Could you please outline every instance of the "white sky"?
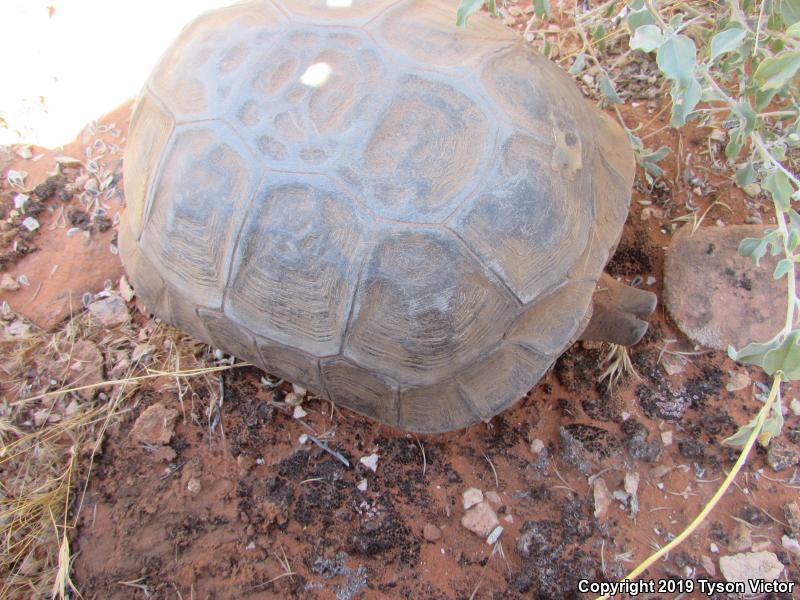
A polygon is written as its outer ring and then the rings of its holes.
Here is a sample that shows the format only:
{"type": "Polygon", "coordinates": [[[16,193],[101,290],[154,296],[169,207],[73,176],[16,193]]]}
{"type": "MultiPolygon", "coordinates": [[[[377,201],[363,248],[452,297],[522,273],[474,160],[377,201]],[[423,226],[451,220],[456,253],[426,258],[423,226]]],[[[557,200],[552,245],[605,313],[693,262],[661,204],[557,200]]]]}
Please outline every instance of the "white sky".
{"type": "Polygon", "coordinates": [[[0,89],[0,116],[8,122],[8,129],[0,128],[0,144],[33,143],[48,147],[57,147],[71,141],[88,122],[115,108],[127,99],[136,95],[161,54],[186,23],[205,10],[230,4],[234,0],[0,0],[0,55],[2,74],[0,89]],[[55,10],[49,17],[49,6],[55,10]]]}

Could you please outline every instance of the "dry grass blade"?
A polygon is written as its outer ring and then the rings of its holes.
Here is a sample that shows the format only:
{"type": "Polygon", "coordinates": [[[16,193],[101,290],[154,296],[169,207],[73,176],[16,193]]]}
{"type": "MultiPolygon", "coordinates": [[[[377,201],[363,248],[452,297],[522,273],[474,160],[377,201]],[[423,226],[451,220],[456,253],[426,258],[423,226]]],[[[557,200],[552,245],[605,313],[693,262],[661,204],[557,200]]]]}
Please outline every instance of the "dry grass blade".
{"type": "Polygon", "coordinates": [[[632,363],[626,346],[615,344],[610,344],[609,351],[603,359],[601,364],[606,367],[598,379],[601,381],[608,379],[609,387],[612,388],[618,383],[623,376],[628,375],[641,382],[641,378],[635,369],[632,363]]]}

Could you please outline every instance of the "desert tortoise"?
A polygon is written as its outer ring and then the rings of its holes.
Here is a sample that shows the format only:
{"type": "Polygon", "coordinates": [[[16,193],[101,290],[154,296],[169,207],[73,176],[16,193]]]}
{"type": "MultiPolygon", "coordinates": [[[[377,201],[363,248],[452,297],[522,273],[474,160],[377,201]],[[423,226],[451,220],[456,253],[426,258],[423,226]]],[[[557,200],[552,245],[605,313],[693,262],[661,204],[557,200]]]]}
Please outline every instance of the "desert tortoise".
{"type": "Polygon", "coordinates": [[[623,131],[584,99],[565,72],[531,50],[517,35],[487,15],[474,15],[467,28],[455,28],[453,0],[274,0],[240,4],[203,15],[188,26],[156,66],[135,106],[123,168],[127,206],[119,231],[120,255],[141,300],[154,314],[210,344],[365,415],[408,431],[433,432],[452,430],[495,415],[523,396],[578,337],[633,344],[645,333],[646,323],[635,318],[652,312],[656,297],[605,278],[593,294],[627,217],[635,161],[623,131]]]}

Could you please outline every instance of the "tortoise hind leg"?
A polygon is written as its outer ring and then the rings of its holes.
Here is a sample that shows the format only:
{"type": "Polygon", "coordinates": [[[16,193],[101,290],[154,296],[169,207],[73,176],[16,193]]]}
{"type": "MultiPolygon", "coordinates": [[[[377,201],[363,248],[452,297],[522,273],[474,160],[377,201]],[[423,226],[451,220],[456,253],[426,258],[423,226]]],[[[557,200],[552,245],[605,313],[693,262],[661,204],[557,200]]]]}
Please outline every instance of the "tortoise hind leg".
{"type": "Polygon", "coordinates": [[[603,341],[628,346],[635,344],[643,337],[647,330],[648,323],[638,318],[650,315],[656,307],[657,299],[653,293],[637,289],[621,283],[604,273],[601,277],[593,297],[593,313],[588,325],[580,337],[581,340],[594,341],[603,341]]]}

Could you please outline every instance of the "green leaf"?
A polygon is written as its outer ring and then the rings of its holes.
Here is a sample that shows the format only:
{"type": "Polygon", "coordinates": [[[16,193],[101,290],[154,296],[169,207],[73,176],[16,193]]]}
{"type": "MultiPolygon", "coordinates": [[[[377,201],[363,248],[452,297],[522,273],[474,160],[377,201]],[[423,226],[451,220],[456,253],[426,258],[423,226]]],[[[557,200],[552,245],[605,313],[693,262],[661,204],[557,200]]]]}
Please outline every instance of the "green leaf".
{"type": "Polygon", "coordinates": [[[673,83],[671,91],[672,101],[672,109],[671,126],[677,128],[683,126],[686,122],[689,115],[694,109],[700,100],[702,93],[702,89],[700,85],[694,78],[690,78],[686,87],[684,87],[676,81],[673,83]]]}
{"type": "Polygon", "coordinates": [[[735,179],[738,186],[743,187],[756,181],[757,175],[751,161],[749,161],[736,170],[735,179]]]}
{"type": "Polygon", "coordinates": [[[484,5],[484,0],[461,0],[457,10],[457,14],[456,25],[462,27],[466,25],[468,17],[478,11],[484,5]]]}
{"type": "Polygon", "coordinates": [[[783,22],[786,26],[790,26],[799,22],[800,20],[800,0],[777,0],[776,2],[778,11],[780,12],[783,22]]]}
{"type": "Polygon", "coordinates": [[[532,2],[536,16],[542,19],[547,18],[551,18],[552,15],[550,7],[549,0],[532,0],[532,2]]]}
{"type": "Polygon", "coordinates": [[[595,41],[598,49],[602,52],[606,50],[606,43],[605,39],[607,34],[606,29],[602,22],[596,26],[592,32],[592,37],[595,41]]]}
{"type": "Polygon", "coordinates": [[[777,280],[786,275],[788,272],[794,268],[794,262],[788,258],[784,258],[778,262],[773,273],[773,278],[777,280]]]}
{"type": "Polygon", "coordinates": [[[644,8],[639,10],[631,10],[626,17],[626,21],[628,29],[631,35],[633,35],[637,29],[645,25],[654,25],[656,22],[653,16],[647,8],[644,8]]]}
{"type": "Polygon", "coordinates": [[[766,58],[761,62],[753,75],[754,82],[763,90],[774,89],[778,89],[782,87],[793,78],[798,69],[800,69],[800,51],[796,51],[766,58]]]}
{"type": "Polygon", "coordinates": [[[764,180],[762,184],[763,188],[769,191],[772,196],[773,202],[782,210],[787,211],[790,205],[790,200],[793,190],[786,174],[781,171],[777,171],[768,175],[764,180]]]}
{"type": "Polygon", "coordinates": [[[736,27],[718,33],[712,38],[710,43],[711,59],[713,61],[722,54],[733,51],[738,49],[740,43],[744,38],[746,34],[746,30],[736,27]]]}
{"type": "Polygon", "coordinates": [[[757,424],[757,416],[746,425],[741,427],[737,432],[723,440],[723,443],[729,445],[739,447],[744,446],[757,424]]]}
{"type": "Polygon", "coordinates": [[[603,72],[599,81],[600,88],[605,97],[611,102],[617,104],[623,104],[623,100],[619,96],[616,91],[613,84],[607,74],[603,72]]]}
{"type": "Polygon", "coordinates": [[[569,74],[574,76],[581,72],[586,66],[586,58],[585,53],[581,52],[576,58],[569,70],[569,74]]]}
{"type": "Polygon", "coordinates": [[[657,49],[666,39],[659,27],[655,25],[643,25],[637,29],[631,38],[629,44],[632,49],[638,49],[648,53],[657,49]]]}
{"type": "Polygon", "coordinates": [[[744,142],[744,136],[740,128],[738,128],[730,131],[728,144],[726,145],[725,152],[727,158],[733,159],[739,155],[744,142]]]}
{"type": "Polygon", "coordinates": [[[743,132],[745,135],[749,135],[755,127],[756,121],[756,115],[748,101],[738,102],[734,108],[735,113],[740,116],[744,125],[743,132]]]}
{"type": "Polygon", "coordinates": [[[767,353],[777,347],[777,342],[773,341],[767,343],[751,343],[746,346],[737,352],[732,346],[728,346],[727,354],[733,360],[747,364],[751,364],[763,367],[764,360],[767,353]]]}
{"type": "Polygon", "coordinates": [[[751,257],[755,264],[758,265],[761,258],[766,254],[767,248],[767,240],[760,238],[745,238],[740,243],[738,249],[739,254],[744,257],[751,257]]]}
{"type": "Polygon", "coordinates": [[[787,29],[785,33],[790,36],[795,37],[800,37],[800,22],[797,22],[792,25],[787,29]]]}
{"type": "Polygon", "coordinates": [[[797,342],[800,337],[800,331],[796,330],[789,334],[780,346],[767,352],[763,361],[763,368],[770,376],[778,371],[782,371],[787,379],[792,380],[800,378],[800,346],[797,342]]]}
{"type": "Polygon", "coordinates": [[[692,39],[684,35],[672,35],[658,48],[657,57],[657,64],[666,77],[679,82],[683,86],[688,86],[693,76],[696,64],[696,49],[692,39]]]}
{"type": "Polygon", "coordinates": [[[759,90],[755,91],[755,109],[760,112],[768,106],[772,100],[779,90],[777,89],[759,90]]]}
{"type": "Polygon", "coordinates": [[[793,228],[790,232],[788,242],[788,246],[791,251],[794,252],[800,244],[800,232],[793,228]]]}
{"type": "Polygon", "coordinates": [[[780,397],[778,397],[773,405],[769,415],[765,420],[763,424],[762,429],[757,438],[759,443],[763,446],[767,446],[773,437],[778,437],[783,429],[784,421],[782,408],[780,402],[780,397]]]}
{"type": "Polygon", "coordinates": [[[498,16],[498,14],[496,4],[496,0],[486,0],[486,4],[489,12],[492,16],[498,16]]]}
{"type": "Polygon", "coordinates": [[[661,160],[670,154],[671,148],[666,146],[662,146],[655,151],[649,152],[649,150],[645,157],[651,161],[657,162],[661,160]]]}

